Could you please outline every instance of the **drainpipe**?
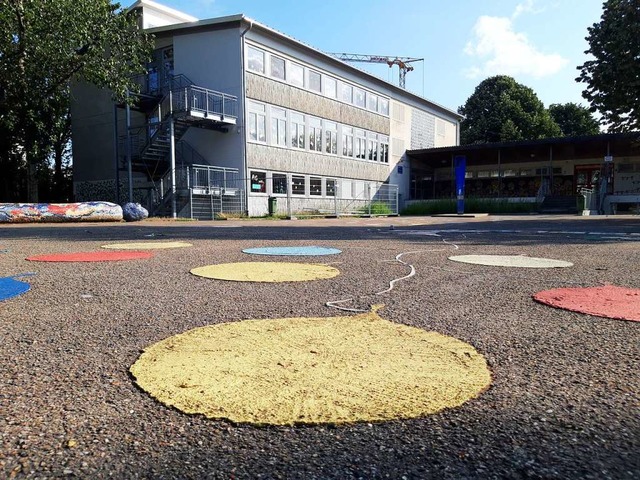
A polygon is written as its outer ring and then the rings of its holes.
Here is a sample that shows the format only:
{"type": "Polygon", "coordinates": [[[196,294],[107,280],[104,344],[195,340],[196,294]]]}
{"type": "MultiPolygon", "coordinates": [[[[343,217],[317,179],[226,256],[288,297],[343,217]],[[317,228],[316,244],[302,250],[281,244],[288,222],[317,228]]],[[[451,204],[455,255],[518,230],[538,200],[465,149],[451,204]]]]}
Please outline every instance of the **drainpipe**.
{"type": "Polygon", "coordinates": [[[246,213],[248,215],[248,200],[250,188],[248,177],[247,166],[246,132],[244,127],[246,123],[247,114],[246,99],[246,81],[245,58],[245,35],[253,28],[253,20],[247,19],[249,26],[240,34],[241,42],[241,85],[242,91],[239,97],[242,103],[242,113],[243,119],[241,127],[238,127],[241,131],[243,137],[241,142],[242,148],[243,174],[245,183],[246,213]]]}
{"type": "Polygon", "coordinates": [[[170,89],[169,93],[170,113],[169,117],[170,139],[170,166],[171,172],[172,214],[172,218],[177,218],[177,201],[176,197],[177,193],[176,184],[176,171],[175,138],[172,91],[170,89]]]}

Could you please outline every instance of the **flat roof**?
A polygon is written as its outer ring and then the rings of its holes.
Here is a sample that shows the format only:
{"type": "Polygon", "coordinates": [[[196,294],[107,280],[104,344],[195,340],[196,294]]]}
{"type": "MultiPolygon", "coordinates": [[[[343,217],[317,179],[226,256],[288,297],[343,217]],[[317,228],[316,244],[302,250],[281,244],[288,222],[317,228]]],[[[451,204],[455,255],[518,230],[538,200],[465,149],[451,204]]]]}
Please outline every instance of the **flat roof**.
{"type": "Polygon", "coordinates": [[[630,132],[571,137],[560,137],[526,141],[519,141],[444,147],[412,150],[407,150],[407,156],[411,158],[412,165],[430,168],[436,168],[451,164],[453,157],[461,155],[466,156],[468,164],[477,165],[498,164],[498,157],[502,163],[520,163],[536,161],[587,159],[592,158],[604,157],[610,155],[614,157],[627,156],[640,156],[640,132],[630,132]]]}

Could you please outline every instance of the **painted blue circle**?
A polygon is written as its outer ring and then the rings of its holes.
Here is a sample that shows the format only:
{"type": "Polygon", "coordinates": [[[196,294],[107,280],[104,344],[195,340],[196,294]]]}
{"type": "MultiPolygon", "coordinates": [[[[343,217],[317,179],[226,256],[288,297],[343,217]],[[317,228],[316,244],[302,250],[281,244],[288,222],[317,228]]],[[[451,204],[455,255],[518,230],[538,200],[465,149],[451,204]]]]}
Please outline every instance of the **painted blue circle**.
{"type": "Polygon", "coordinates": [[[0,302],[10,298],[17,296],[26,292],[30,289],[30,285],[28,283],[15,280],[13,278],[5,277],[0,279],[0,302]]]}
{"type": "Polygon", "coordinates": [[[333,248],[313,246],[303,246],[299,247],[268,247],[244,249],[243,252],[248,254],[280,256],[311,256],[332,255],[341,253],[341,250],[333,248]]]}

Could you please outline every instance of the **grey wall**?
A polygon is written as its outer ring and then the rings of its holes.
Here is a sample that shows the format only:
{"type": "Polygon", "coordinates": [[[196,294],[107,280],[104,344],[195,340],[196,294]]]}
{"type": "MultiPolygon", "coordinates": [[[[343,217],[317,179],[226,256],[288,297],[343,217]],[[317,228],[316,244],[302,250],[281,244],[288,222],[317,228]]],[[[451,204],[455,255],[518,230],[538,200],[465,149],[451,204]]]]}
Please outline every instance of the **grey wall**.
{"type": "Polygon", "coordinates": [[[316,154],[309,152],[248,143],[247,147],[248,159],[248,168],[281,172],[301,173],[322,176],[381,181],[385,181],[389,174],[389,165],[355,160],[342,157],[316,154]]]}
{"type": "Polygon", "coordinates": [[[190,144],[213,165],[243,168],[243,138],[242,77],[242,63],[240,29],[233,29],[210,31],[179,35],[174,38],[175,73],[185,75],[198,86],[238,96],[238,124],[230,127],[228,133],[213,132],[192,127],[185,135],[184,139],[190,144]]]}
{"type": "Polygon", "coordinates": [[[387,117],[346,104],[284,83],[251,73],[247,73],[247,98],[250,98],[317,116],[322,118],[384,134],[389,135],[390,131],[390,121],[387,117]]]}

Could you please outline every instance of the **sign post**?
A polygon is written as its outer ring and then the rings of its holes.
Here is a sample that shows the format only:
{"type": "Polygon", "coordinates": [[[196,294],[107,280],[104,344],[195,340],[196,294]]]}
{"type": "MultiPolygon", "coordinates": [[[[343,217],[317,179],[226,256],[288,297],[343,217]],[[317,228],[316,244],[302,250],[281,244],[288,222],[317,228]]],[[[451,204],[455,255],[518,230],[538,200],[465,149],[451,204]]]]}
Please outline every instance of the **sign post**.
{"type": "Polygon", "coordinates": [[[456,186],[457,210],[457,214],[460,215],[464,214],[464,190],[465,184],[466,162],[466,156],[455,156],[454,159],[455,172],[456,186]]]}

